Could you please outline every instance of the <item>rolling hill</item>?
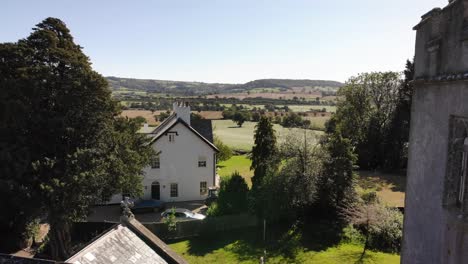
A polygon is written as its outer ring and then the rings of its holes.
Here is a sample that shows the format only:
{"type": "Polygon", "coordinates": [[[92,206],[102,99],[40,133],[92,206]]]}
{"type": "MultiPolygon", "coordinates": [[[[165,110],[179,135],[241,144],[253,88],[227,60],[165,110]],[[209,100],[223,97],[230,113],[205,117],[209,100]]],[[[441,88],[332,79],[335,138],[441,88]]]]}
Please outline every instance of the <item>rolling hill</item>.
{"type": "Polygon", "coordinates": [[[306,87],[309,88],[316,88],[320,90],[324,88],[328,90],[335,91],[344,84],[335,81],[317,80],[304,80],[282,79],[264,79],[256,80],[242,84],[209,83],[197,82],[170,81],[164,80],[139,79],[112,77],[106,77],[113,91],[129,91],[153,93],[166,93],[176,95],[183,95],[187,96],[228,93],[239,93],[261,88],[277,88],[283,90],[306,87]]]}

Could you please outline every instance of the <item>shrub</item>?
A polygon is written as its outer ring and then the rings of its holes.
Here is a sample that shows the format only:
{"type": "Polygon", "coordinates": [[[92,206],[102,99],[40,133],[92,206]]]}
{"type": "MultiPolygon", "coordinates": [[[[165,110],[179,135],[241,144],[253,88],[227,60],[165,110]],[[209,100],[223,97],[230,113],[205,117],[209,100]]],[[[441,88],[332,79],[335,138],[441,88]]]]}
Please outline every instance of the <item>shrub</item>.
{"type": "Polygon", "coordinates": [[[248,206],[247,205],[248,186],[243,177],[236,171],[227,179],[221,182],[221,186],[217,203],[218,204],[211,209],[218,215],[224,215],[235,214],[247,211],[248,206]]]}

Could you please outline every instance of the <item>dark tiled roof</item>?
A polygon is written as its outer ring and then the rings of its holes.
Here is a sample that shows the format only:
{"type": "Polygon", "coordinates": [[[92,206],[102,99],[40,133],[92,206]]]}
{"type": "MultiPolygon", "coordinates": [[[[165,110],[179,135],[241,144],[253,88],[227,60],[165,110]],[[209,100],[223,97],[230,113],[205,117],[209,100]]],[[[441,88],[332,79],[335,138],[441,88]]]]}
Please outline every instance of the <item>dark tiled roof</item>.
{"type": "Polygon", "coordinates": [[[64,263],[62,262],[58,262],[50,260],[38,259],[34,258],[30,258],[18,257],[11,255],[5,254],[1,254],[0,252],[0,264],[53,264],[64,263]]]}
{"type": "Polygon", "coordinates": [[[213,143],[213,135],[212,124],[211,120],[207,119],[203,119],[193,120],[192,118],[191,123],[191,125],[195,130],[212,143],[213,143]]]}

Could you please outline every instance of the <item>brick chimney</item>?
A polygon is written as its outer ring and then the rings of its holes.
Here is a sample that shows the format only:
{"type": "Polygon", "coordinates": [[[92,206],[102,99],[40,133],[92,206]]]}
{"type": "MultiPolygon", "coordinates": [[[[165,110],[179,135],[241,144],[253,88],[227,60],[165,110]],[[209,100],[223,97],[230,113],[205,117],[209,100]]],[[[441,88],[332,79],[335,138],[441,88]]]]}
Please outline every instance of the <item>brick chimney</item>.
{"type": "Polygon", "coordinates": [[[190,125],[190,119],[191,113],[189,104],[186,102],[187,103],[179,102],[174,102],[173,105],[173,110],[177,117],[181,119],[189,125],[190,125]]]}

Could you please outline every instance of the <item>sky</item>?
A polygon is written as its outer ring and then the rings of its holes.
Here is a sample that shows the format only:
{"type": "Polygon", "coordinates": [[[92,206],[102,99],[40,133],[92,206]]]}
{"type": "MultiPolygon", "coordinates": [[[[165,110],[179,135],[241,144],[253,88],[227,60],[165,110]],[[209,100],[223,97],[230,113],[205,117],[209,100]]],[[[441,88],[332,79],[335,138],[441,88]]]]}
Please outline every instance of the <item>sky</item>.
{"type": "Polygon", "coordinates": [[[448,0],[237,0],[88,0],[75,1],[69,0],[2,0],[0,20],[0,42],[15,42],[30,35],[32,27],[48,17],[56,17],[65,22],[79,45],[90,58],[94,69],[105,76],[169,80],[232,83],[244,83],[256,79],[275,78],[334,80],[344,82],[350,77],[363,72],[380,71],[403,71],[406,60],[414,56],[415,33],[411,28],[420,21],[422,15],[435,7],[444,7],[448,0]]]}

